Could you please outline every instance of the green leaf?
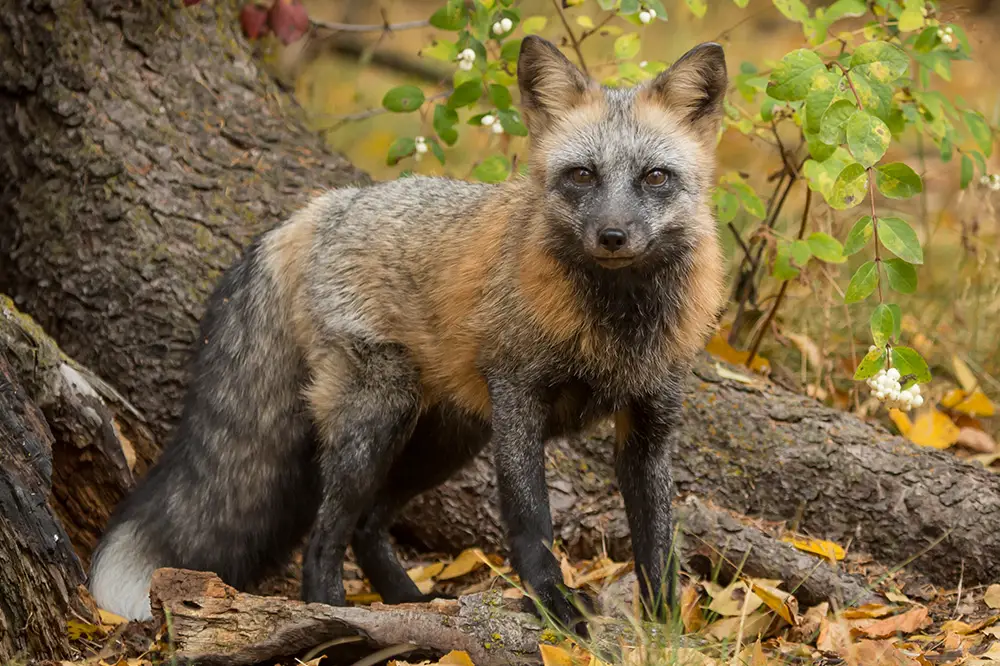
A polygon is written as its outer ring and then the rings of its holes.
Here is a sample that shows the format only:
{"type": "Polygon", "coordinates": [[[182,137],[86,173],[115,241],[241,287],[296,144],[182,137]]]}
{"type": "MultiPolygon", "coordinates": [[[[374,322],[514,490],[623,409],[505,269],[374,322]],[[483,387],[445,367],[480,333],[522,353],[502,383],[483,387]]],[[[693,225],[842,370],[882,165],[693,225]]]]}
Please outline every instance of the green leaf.
{"type": "Polygon", "coordinates": [[[894,339],[898,339],[901,333],[902,316],[900,307],[895,304],[888,304],[889,309],[891,310],[894,318],[894,326],[892,336],[894,339]]]}
{"type": "Polygon", "coordinates": [[[922,183],[920,177],[906,163],[895,162],[875,167],[876,177],[876,184],[880,192],[887,197],[894,199],[905,199],[922,192],[922,183]]]}
{"type": "Polygon", "coordinates": [[[883,121],[862,110],[858,110],[851,116],[845,127],[848,146],[853,156],[862,166],[867,167],[873,166],[885,153],[890,141],[890,131],[883,121]]]}
{"type": "Polygon", "coordinates": [[[906,73],[909,66],[909,58],[902,50],[886,41],[871,41],[858,46],[852,55],[849,66],[852,72],[859,72],[874,81],[885,83],[891,83],[906,73]]]}
{"type": "Polygon", "coordinates": [[[821,140],[828,144],[839,145],[846,141],[846,124],[858,110],[856,104],[847,100],[839,100],[832,103],[821,118],[819,134],[821,140]]]}
{"type": "Polygon", "coordinates": [[[743,9],[744,8],[748,6],[749,0],[733,0],[735,5],[739,8],[743,9]]]}
{"type": "MultiPolygon", "coordinates": [[[[885,121],[890,117],[892,106],[893,88],[886,84],[873,80],[858,72],[851,72],[849,76],[863,108],[870,113],[885,121]]],[[[854,100],[854,94],[847,83],[846,76],[839,87],[842,94],[847,95],[854,100]]]]}
{"type": "Polygon", "coordinates": [[[543,16],[531,16],[523,21],[521,25],[523,32],[527,35],[538,34],[544,29],[547,23],[547,17],[543,16]]]}
{"type": "Polygon", "coordinates": [[[826,160],[834,154],[838,147],[823,142],[817,135],[811,134],[805,134],[808,149],[813,161],[822,162],[826,160]]]}
{"type": "Polygon", "coordinates": [[[821,161],[810,159],[805,162],[803,169],[808,185],[813,191],[818,192],[827,200],[831,197],[834,185],[839,174],[847,164],[853,162],[851,155],[843,148],[838,146],[834,150],[832,155],[826,159],[821,161]]]}
{"type": "Polygon", "coordinates": [[[800,0],[772,0],[774,6],[789,20],[801,23],[809,18],[809,12],[804,3],[800,0]]]}
{"type": "Polygon", "coordinates": [[[515,136],[527,136],[528,130],[521,120],[516,110],[512,109],[498,110],[498,119],[506,133],[515,136]]]}
{"type": "Polygon", "coordinates": [[[455,88],[448,100],[447,104],[449,108],[455,109],[471,105],[480,99],[483,93],[481,80],[473,80],[464,83],[455,88]]]}
{"type": "Polygon", "coordinates": [[[476,166],[472,173],[473,177],[481,181],[489,183],[494,183],[501,182],[507,179],[510,173],[510,164],[506,157],[502,155],[494,155],[484,160],[476,166]]]}
{"type": "Polygon", "coordinates": [[[974,176],[974,166],[972,160],[967,155],[963,154],[961,156],[961,179],[960,186],[963,190],[967,188],[971,182],[974,176]]]}
{"type": "Polygon", "coordinates": [[[881,244],[887,249],[900,258],[912,264],[923,264],[922,250],[917,235],[911,226],[902,219],[894,217],[878,218],[878,233],[881,244]]]}
{"type": "Polygon", "coordinates": [[[925,19],[922,12],[918,9],[907,9],[900,13],[897,26],[902,33],[911,32],[918,29],[924,25],[925,19]]]}
{"type": "Polygon", "coordinates": [[[455,31],[461,30],[466,25],[467,17],[465,10],[464,2],[449,1],[446,6],[439,9],[430,17],[429,21],[431,25],[442,30],[455,31]]]}
{"type": "Polygon", "coordinates": [[[713,198],[717,211],[718,220],[723,223],[727,223],[735,219],[739,211],[740,206],[739,201],[735,195],[728,191],[722,188],[716,188],[713,194],[713,198]]]}
{"type": "Polygon", "coordinates": [[[859,365],[853,377],[856,380],[862,381],[874,376],[885,366],[885,351],[884,347],[879,346],[877,348],[868,352],[859,365]]]}
{"type": "Polygon", "coordinates": [[[874,343],[878,347],[883,347],[891,338],[895,329],[895,324],[893,312],[889,306],[885,304],[879,304],[874,310],[870,319],[870,327],[874,343]]]}
{"type": "Polygon", "coordinates": [[[633,32],[621,35],[614,41],[614,52],[617,59],[622,60],[629,60],[635,57],[638,53],[640,49],[640,38],[638,33],[633,32]]]}
{"type": "Polygon", "coordinates": [[[806,112],[806,129],[815,134],[819,132],[824,114],[831,104],[837,92],[837,86],[840,77],[832,72],[826,72],[814,80],[812,87],[806,98],[805,106],[806,112]]]}
{"type": "Polygon", "coordinates": [[[925,383],[931,381],[931,375],[927,363],[917,351],[908,347],[892,347],[892,365],[899,371],[902,376],[914,374],[918,383],[925,383]]]}
{"type": "Polygon", "coordinates": [[[512,97],[510,92],[506,87],[495,84],[490,84],[488,90],[489,99],[496,108],[504,110],[510,108],[512,101],[512,97]]]}
{"type": "Polygon", "coordinates": [[[449,146],[454,145],[458,138],[458,133],[454,126],[458,123],[458,115],[454,110],[450,109],[443,105],[438,104],[435,107],[433,119],[433,127],[438,136],[449,146]]]}
{"type": "Polygon", "coordinates": [[[817,54],[807,49],[799,49],[786,55],[775,68],[772,73],[767,88],[767,94],[774,99],[786,101],[792,101],[805,99],[817,78],[826,71],[825,65],[817,54]]]}
{"type": "Polygon", "coordinates": [[[783,240],[779,240],[777,245],[773,271],[773,275],[776,279],[785,280],[792,279],[799,275],[800,271],[791,262],[791,244],[783,240]]]}
{"type": "Polygon", "coordinates": [[[702,18],[705,16],[707,9],[707,5],[706,0],[686,0],[686,3],[691,12],[698,18],[702,18]]]}
{"type": "Polygon", "coordinates": [[[505,40],[501,49],[501,59],[506,62],[511,63],[516,63],[518,59],[522,40],[520,39],[505,40]]]}
{"type": "Polygon", "coordinates": [[[435,140],[431,140],[427,142],[430,147],[431,151],[443,166],[445,164],[446,158],[444,151],[440,144],[435,140]]]}
{"type": "Polygon", "coordinates": [[[730,189],[734,192],[744,209],[751,215],[759,219],[763,219],[766,215],[766,210],[763,203],[750,185],[743,181],[733,179],[727,183],[730,189]]]}
{"type": "Polygon", "coordinates": [[[387,165],[394,166],[403,158],[411,156],[415,151],[415,140],[411,138],[399,138],[390,146],[387,158],[387,165]]]}
{"type": "Polygon", "coordinates": [[[992,132],[984,117],[980,113],[970,110],[966,110],[963,115],[967,126],[974,139],[981,150],[987,158],[991,155],[993,144],[992,132]]]}
{"type": "Polygon", "coordinates": [[[878,273],[875,261],[867,261],[859,267],[853,276],[848,286],[845,296],[845,303],[849,304],[864,300],[873,293],[876,288],[878,281],[878,273]]]}
{"type": "Polygon", "coordinates": [[[917,278],[915,268],[909,263],[901,259],[896,258],[882,262],[885,268],[890,288],[900,293],[906,294],[910,294],[915,292],[917,284],[917,278]]]}
{"type": "Polygon", "coordinates": [[[855,162],[846,166],[838,176],[829,199],[828,203],[832,208],[842,210],[856,206],[864,200],[866,191],[868,187],[868,174],[863,166],[855,162]]]}
{"type": "Polygon", "coordinates": [[[382,102],[383,107],[392,112],[411,112],[416,110],[424,103],[425,99],[424,93],[420,88],[410,85],[404,85],[390,89],[384,96],[382,102]]]}
{"type": "Polygon", "coordinates": [[[842,263],[846,260],[844,256],[843,248],[839,241],[828,234],[821,232],[814,232],[808,238],[808,242],[812,255],[824,262],[829,263],[842,263]]]}
{"type": "Polygon", "coordinates": [[[844,249],[844,255],[849,256],[853,255],[865,247],[873,236],[873,228],[871,216],[865,216],[857,221],[845,240],[844,249]]]}
{"type": "Polygon", "coordinates": [[[798,239],[792,242],[791,247],[791,256],[793,261],[800,267],[805,267],[808,263],[812,255],[811,249],[809,244],[807,241],[798,239]]]}
{"type": "Polygon", "coordinates": [[[457,57],[458,51],[457,44],[441,40],[441,41],[435,40],[431,46],[420,50],[418,54],[422,57],[427,57],[446,62],[453,62],[457,57]]]}
{"type": "Polygon", "coordinates": [[[939,28],[936,26],[927,26],[920,34],[914,43],[914,50],[923,53],[929,52],[937,45],[938,41],[937,33],[939,28]]]}

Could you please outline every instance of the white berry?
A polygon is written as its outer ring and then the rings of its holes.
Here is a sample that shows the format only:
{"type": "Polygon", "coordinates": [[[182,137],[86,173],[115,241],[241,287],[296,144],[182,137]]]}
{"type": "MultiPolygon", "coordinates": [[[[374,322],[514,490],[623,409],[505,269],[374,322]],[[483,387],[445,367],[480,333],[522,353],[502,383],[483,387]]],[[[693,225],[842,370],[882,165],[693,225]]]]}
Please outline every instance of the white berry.
{"type": "Polygon", "coordinates": [[[511,19],[505,16],[500,22],[504,32],[509,32],[513,27],[513,23],[511,19]]]}
{"type": "Polygon", "coordinates": [[[651,18],[655,19],[657,16],[655,9],[649,7],[648,12],[649,13],[651,18]]]}
{"type": "Polygon", "coordinates": [[[640,12],[638,16],[641,23],[646,24],[650,23],[653,18],[649,11],[644,10],[640,12]]]}
{"type": "Polygon", "coordinates": [[[952,44],[953,40],[952,36],[948,34],[944,34],[941,38],[942,43],[946,45],[948,45],[952,44]]]}
{"type": "Polygon", "coordinates": [[[501,123],[498,122],[493,124],[491,128],[494,134],[502,134],[504,130],[501,123]]]}
{"type": "Polygon", "coordinates": [[[495,124],[496,119],[492,114],[487,114],[482,117],[480,122],[484,126],[489,126],[495,124]]]}

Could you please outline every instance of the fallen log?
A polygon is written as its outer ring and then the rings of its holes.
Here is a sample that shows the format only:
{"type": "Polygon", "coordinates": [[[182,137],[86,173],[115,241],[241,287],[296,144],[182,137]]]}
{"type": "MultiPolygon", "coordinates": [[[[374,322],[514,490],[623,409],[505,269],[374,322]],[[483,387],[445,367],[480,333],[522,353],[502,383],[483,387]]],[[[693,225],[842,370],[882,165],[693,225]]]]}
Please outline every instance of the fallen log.
{"type": "Polygon", "coordinates": [[[406,645],[443,654],[455,649],[467,652],[477,666],[499,666],[538,663],[538,645],[542,630],[536,618],[519,610],[519,602],[503,600],[499,592],[488,592],[448,601],[390,606],[375,604],[370,607],[334,607],[274,597],[263,597],[241,593],[226,585],[213,574],[174,569],[158,569],[154,574],[150,593],[154,617],[163,622],[169,612],[177,658],[207,666],[242,666],[293,655],[334,639],[362,635],[373,652],[382,647],[406,645]]]}
{"type": "MultiPolygon", "coordinates": [[[[858,547],[889,567],[916,557],[908,566],[942,586],[955,587],[964,573],[965,584],[993,583],[1000,568],[1000,476],[943,451],[914,445],[878,426],[756,377],[744,382],[720,374],[714,361],[704,354],[688,379],[683,426],[678,435],[674,459],[677,492],[697,495],[738,513],[793,523],[798,530],[858,547]]],[[[557,538],[572,556],[589,556],[604,547],[619,561],[630,556],[629,530],[613,474],[614,432],[609,422],[587,437],[552,442],[547,451],[547,477],[557,538]]],[[[504,551],[505,545],[495,499],[495,477],[488,451],[446,484],[412,502],[394,531],[400,541],[423,549],[448,551],[473,546],[504,551]]]]}

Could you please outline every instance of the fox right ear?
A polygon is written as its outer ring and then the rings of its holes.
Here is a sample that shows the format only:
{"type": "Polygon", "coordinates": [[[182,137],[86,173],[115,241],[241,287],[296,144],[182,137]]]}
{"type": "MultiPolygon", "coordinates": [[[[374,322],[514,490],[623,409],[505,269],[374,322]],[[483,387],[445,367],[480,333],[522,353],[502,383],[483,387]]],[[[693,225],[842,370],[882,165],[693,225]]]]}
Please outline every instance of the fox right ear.
{"type": "Polygon", "coordinates": [[[556,118],[582,101],[589,90],[594,87],[593,83],[550,42],[532,34],[523,39],[518,60],[517,71],[522,108],[530,134],[537,136],[556,118]]]}

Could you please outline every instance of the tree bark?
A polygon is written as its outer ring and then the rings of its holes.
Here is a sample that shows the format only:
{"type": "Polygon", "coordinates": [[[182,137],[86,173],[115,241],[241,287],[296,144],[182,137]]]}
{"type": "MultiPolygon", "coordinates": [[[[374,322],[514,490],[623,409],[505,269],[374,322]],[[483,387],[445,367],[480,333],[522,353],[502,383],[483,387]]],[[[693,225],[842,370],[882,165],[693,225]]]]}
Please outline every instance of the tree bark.
{"type": "Polygon", "coordinates": [[[50,659],[68,656],[69,649],[65,621],[72,607],[81,610],[77,596],[77,586],[84,581],[84,573],[73,551],[70,541],[55,515],[48,501],[52,478],[52,435],[39,408],[31,401],[14,368],[0,352],[0,459],[3,463],[0,467],[0,663],[21,659],[50,659]]]}
{"type": "MultiPolygon", "coordinates": [[[[204,2],[192,7],[149,0],[85,0],[78,2],[2,0],[0,20],[0,183],[0,290],[13,295],[18,306],[32,314],[72,357],[95,369],[133,402],[161,441],[179,410],[188,360],[205,300],[216,279],[254,235],[276,224],[310,195],[322,189],[368,180],[363,174],[325,148],[319,137],[305,128],[300,110],[260,71],[237,21],[235,1],[204,2]]],[[[140,463],[152,458],[156,450],[136,450],[140,463]]]]}
{"type": "MultiPolygon", "coordinates": [[[[879,427],[758,378],[748,383],[722,377],[709,357],[701,357],[688,381],[684,417],[674,457],[675,482],[680,495],[695,494],[741,514],[791,522],[800,530],[864,550],[889,567],[916,557],[908,566],[943,586],[956,587],[964,571],[965,584],[993,583],[1000,566],[1000,476],[945,452],[915,445],[879,427]]],[[[591,436],[553,442],[547,450],[547,476],[556,535],[570,555],[588,557],[605,545],[613,558],[624,559],[630,556],[629,530],[613,474],[614,427],[607,423],[591,436]]],[[[505,546],[495,498],[495,476],[488,452],[450,481],[412,503],[395,531],[401,540],[429,550],[452,550],[473,545],[502,551],[505,546]]]]}

